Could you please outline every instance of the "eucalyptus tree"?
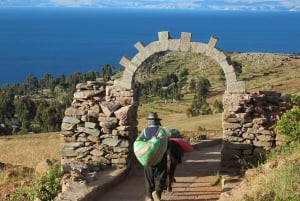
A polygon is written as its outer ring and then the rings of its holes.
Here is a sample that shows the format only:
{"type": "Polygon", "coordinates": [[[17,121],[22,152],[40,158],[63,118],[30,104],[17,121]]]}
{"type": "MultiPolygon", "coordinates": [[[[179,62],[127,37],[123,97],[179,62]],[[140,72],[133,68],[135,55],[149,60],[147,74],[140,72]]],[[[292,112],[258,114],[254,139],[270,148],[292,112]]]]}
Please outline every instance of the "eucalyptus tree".
{"type": "Polygon", "coordinates": [[[39,82],[37,78],[33,75],[29,75],[26,79],[24,83],[26,94],[33,94],[37,92],[39,88],[39,82]]]}
{"type": "Polygon", "coordinates": [[[111,79],[112,73],[112,66],[109,64],[105,64],[101,69],[102,76],[104,81],[109,81],[111,79]]]}

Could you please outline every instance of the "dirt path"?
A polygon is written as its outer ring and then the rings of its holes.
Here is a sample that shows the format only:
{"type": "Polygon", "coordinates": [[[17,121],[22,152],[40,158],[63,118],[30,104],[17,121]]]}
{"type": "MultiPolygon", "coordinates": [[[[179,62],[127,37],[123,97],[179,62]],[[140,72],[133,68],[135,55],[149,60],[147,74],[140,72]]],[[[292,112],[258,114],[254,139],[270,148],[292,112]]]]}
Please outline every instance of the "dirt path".
{"type": "MultiPolygon", "coordinates": [[[[218,200],[220,194],[221,188],[220,186],[211,186],[211,184],[216,178],[216,176],[220,169],[220,156],[221,144],[218,144],[207,147],[203,147],[199,146],[194,152],[186,153],[183,159],[183,163],[178,166],[175,176],[176,176],[176,183],[174,183],[172,192],[163,194],[162,200],[167,201],[167,200],[186,201],[190,200],[207,201],[218,200]]],[[[145,192],[144,184],[143,171],[143,167],[134,167],[133,169],[124,181],[104,194],[98,201],[143,201],[145,192]]]]}

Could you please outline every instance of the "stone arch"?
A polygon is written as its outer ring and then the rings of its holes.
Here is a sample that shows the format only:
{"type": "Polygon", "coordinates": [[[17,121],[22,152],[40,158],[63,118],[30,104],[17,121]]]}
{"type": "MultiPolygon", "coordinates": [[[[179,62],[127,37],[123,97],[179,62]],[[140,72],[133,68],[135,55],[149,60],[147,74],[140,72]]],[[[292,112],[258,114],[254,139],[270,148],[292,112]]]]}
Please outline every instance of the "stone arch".
{"type": "MultiPolygon", "coordinates": [[[[151,56],[160,52],[171,51],[175,51],[199,53],[214,59],[220,66],[225,74],[226,84],[226,89],[223,98],[223,108],[224,110],[222,119],[223,135],[223,143],[221,153],[221,165],[225,167],[236,166],[238,167],[239,165],[236,155],[241,158],[245,155],[239,153],[249,152],[254,153],[254,149],[251,143],[249,144],[243,145],[246,139],[244,139],[242,144],[239,138],[237,142],[235,138],[237,133],[240,133],[243,126],[243,118],[239,118],[238,116],[243,116],[243,112],[241,112],[241,107],[240,103],[251,99],[246,92],[245,81],[237,81],[235,72],[231,62],[231,58],[221,51],[216,48],[217,39],[214,37],[210,37],[208,44],[197,42],[191,42],[192,34],[188,32],[181,32],[181,37],[178,39],[172,39],[168,31],[161,32],[158,32],[158,41],[152,42],[146,46],[140,41],[139,41],[134,45],[138,52],[132,59],[126,56],[121,57],[120,64],[125,68],[123,72],[122,77],[114,81],[114,87],[121,91],[130,91],[134,97],[133,100],[137,100],[134,87],[133,89],[135,74],[139,67],[151,56]],[[234,118],[236,122],[231,122],[234,118]]],[[[137,114],[138,105],[135,105],[135,111],[137,114]]]]}
{"type": "Polygon", "coordinates": [[[139,51],[131,60],[128,56],[123,56],[120,61],[120,64],[125,67],[125,69],[121,78],[115,81],[115,85],[126,90],[132,89],[134,81],[134,76],[137,69],[141,66],[143,62],[151,56],[156,53],[167,51],[177,51],[199,53],[203,54],[213,59],[220,65],[224,72],[226,80],[226,93],[245,93],[245,82],[236,80],[236,75],[233,67],[231,64],[231,59],[227,56],[221,51],[216,48],[217,39],[215,37],[211,37],[208,44],[197,42],[191,42],[192,34],[188,32],[181,32],[181,39],[171,39],[169,31],[165,31],[161,32],[158,32],[158,41],[154,41],[146,46],[141,42],[139,41],[135,44],[135,48],[139,51]]]}

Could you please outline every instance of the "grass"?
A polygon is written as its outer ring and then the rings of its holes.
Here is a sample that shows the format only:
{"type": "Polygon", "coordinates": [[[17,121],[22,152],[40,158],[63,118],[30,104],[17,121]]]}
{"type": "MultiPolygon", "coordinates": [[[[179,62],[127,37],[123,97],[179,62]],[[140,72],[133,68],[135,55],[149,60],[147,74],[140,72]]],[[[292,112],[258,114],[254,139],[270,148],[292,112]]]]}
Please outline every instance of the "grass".
{"type": "Polygon", "coordinates": [[[47,159],[52,159],[60,161],[61,157],[60,155],[61,149],[60,140],[60,136],[58,132],[53,133],[45,133],[26,135],[19,135],[0,137],[0,200],[4,199],[4,195],[12,193],[17,189],[18,189],[16,193],[24,194],[24,190],[31,187],[35,182],[38,179],[35,173],[35,168],[40,161],[47,159]],[[4,165],[1,168],[1,163],[4,165]]]}
{"type": "Polygon", "coordinates": [[[248,178],[247,179],[249,183],[242,188],[236,189],[235,193],[231,194],[230,201],[296,201],[300,200],[300,143],[299,141],[288,145],[284,145],[276,148],[270,151],[267,155],[267,159],[265,163],[260,165],[257,169],[255,176],[248,178]],[[267,165],[272,164],[274,165],[267,165]]]}
{"type": "Polygon", "coordinates": [[[27,135],[16,135],[12,136],[0,137],[0,162],[8,164],[19,165],[26,167],[35,168],[38,163],[43,160],[48,159],[53,159],[60,160],[60,136],[58,132],[53,133],[46,133],[27,135]]]}
{"type": "Polygon", "coordinates": [[[139,109],[139,113],[141,113],[144,115],[138,115],[144,117],[139,118],[139,124],[138,126],[139,130],[146,126],[146,117],[149,111],[153,111],[158,112],[158,114],[162,120],[161,122],[163,126],[170,128],[175,128],[182,132],[187,131],[198,131],[199,126],[200,127],[205,128],[205,130],[221,131],[222,129],[222,124],[221,126],[222,118],[222,114],[220,113],[212,115],[205,115],[194,117],[187,117],[185,113],[165,114],[162,109],[143,106],[145,108],[139,109]]]}
{"type": "Polygon", "coordinates": [[[211,182],[211,186],[216,186],[221,185],[221,180],[222,178],[220,174],[218,173],[220,172],[218,172],[215,177],[215,179],[211,182]]]}

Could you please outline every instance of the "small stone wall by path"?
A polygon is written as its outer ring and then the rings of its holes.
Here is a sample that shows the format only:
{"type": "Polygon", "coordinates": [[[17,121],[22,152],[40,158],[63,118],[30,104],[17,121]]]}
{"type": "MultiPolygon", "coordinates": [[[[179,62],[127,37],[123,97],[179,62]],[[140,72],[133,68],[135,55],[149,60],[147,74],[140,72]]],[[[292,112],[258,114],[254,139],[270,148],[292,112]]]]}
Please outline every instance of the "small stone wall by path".
{"type": "Polygon", "coordinates": [[[73,181],[78,181],[85,182],[95,180],[95,173],[108,168],[125,168],[129,166],[132,158],[132,144],[137,135],[137,105],[135,102],[133,90],[121,91],[114,87],[111,82],[93,81],[89,81],[86,83],[81,83],[76,86],[77,91],[74,94],[73,101],[70,107],[65,110],[65,116],[61,125],[61,138],[62,142],[61,159],[62,166],[67,178],[69,178],[73,181]]]}
{"type": "Polygon", "coordinates": [[[223,116],[223,121],[222,125],[223,129],[223,143],[221,155],[221,165],[224,167],[240,167],[242,160],[247,160],[260,157],[263,152],[272,148],[281,143],[280,136],[276,134],[274,127],[275,123],[279,120],[283,113],[292,107],[289,96],[281,96],[281,93],[270,91],[259,91],[261,92],[250,94],[228,94],[224,95],[223,100],[224,109],[223,116]]]}

